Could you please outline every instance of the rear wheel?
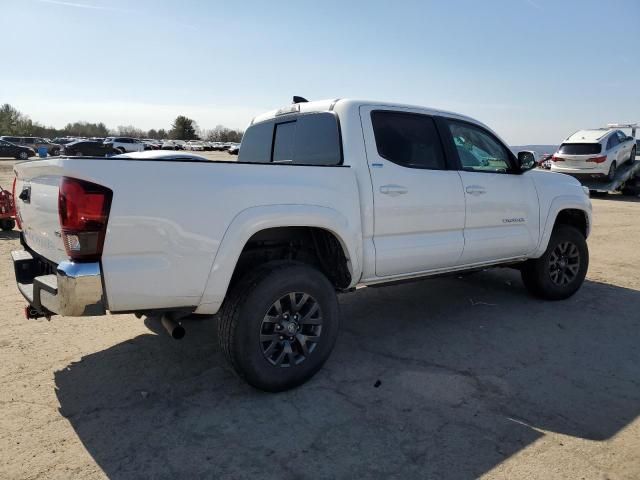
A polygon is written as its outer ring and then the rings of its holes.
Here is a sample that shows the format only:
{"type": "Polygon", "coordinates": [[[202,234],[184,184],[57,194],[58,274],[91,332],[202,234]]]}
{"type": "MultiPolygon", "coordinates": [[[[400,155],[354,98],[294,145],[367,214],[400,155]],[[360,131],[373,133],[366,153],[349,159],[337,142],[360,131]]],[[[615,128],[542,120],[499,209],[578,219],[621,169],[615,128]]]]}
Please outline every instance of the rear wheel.
{"type": "Polygon", "coordinates": [[[539,258],[528,261],[522,268],[522,279],[527,289],[536,296],[549,300],[558,300],[565,299],[573,295],[582,285],[587,272],[589,260],[588,248],[584,237],[580,231],[573,227],[565,225],[559,225],[553,231],[546,252],[539,258]]]}
{"type": "Polygon", "coordinates": [[[612,182],[615,178],[616,173],[617,169],[617,166],[615,161],[613,161],[610,167],[609,171],[607,175],[607,179],[612,182]]]}
{"type": "Polygon", "coordinates": [[[28,153],[26,151],[22,151],[18,154],[17,158],[21,160],[27,160],[29,157],[28,153]]]}
{"type": "Polygon", "coordinates": [[[630,155],[629,162],[630,164],[634,162],[635,161],[636,153],[636,147],[633,147],[630,155]]]}
{"type": "Polygon", "coordinates": [[[218,327],[219,342],[222,350],[237,374],[258,389],[275,392],[293,388],[307,381],[321,368],[333,349],[339,331],[339,311],[337,299],[333,286],[324,275],[317,270],[305,264],[288,262],[282,263],[266,264],[241,279],[228,296],[221,310],[218,327]]]}

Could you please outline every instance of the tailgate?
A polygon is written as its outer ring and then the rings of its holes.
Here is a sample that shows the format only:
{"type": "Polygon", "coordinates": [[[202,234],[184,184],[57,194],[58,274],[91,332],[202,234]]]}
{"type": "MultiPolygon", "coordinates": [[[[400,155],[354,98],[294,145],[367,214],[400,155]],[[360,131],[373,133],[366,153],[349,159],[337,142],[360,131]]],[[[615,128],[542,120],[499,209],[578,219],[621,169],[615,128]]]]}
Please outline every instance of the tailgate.
{"type": "Polygon", "coordinates": [[[65,251],[60,232],[60,226],[58,214],[58,193],[61,176],[61,170],[59,160],[42,160],[38,161],[29,161],[16,164],[14,168],[17,177],[16,186],[16,208],[26,244],[38,254],[51,261],[57,263],[68,259],[65,251]]]}

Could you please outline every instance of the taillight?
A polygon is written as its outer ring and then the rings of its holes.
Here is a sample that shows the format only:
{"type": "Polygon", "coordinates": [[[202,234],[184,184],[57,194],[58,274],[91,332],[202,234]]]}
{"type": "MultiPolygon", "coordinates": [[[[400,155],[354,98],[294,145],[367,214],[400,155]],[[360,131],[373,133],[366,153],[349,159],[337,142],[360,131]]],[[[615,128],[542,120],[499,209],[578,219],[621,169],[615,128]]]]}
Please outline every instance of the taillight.
{"type": "Polygon", "coordinates": [[[58,209],[63,241],[67,255],[73,260],[80,261],[96,261],[101,258],[112,196],[112,191],[106,187],[85,181],[63,176],[59,190],[58,209]]]}
{"type": "Polygon", "coordinates": [[[21,229],[21,224],[18,212],[18,204],[16,194],[16,188],[17,176],[14,176],[12,187],[12,198],[14,206],[15,212],[15,217],[18,228],[19,229],[21,229]]]}
{"type": "Polygon", "coordinates": [[[603,163],[607,160],[607,156],[605,155],[601,156],[600,156],[587,159],[586,162],[595,163],[599,164],[603,163]]]}
{"type": "Polygon", "coordinates": [[[555,155],[553,155],[551,159],[554,162],[558,162],[565,161],[565,159],[557,156],[555,155]]]}

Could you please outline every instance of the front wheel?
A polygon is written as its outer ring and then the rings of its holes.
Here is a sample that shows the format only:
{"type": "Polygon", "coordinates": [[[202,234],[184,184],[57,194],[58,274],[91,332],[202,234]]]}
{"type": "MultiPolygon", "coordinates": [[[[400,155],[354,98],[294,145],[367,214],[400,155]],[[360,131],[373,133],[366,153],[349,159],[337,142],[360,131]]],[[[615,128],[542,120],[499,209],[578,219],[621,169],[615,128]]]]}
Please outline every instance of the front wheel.
{"type": "Polygon", "coordinates": [[[29,157],[28,153],[25,151],[21,151],[18,155],[17,159],[18,158],[20,160],[27,160],[29,157]]]}
{"type": "Polygon", "coordinates": [[[221,349],[237,374],[258,389],[273,392],[288,390],[304,383],[320,370],[332,351],[339,331],[339,311],[337,299],[333,286],[323,274],[314,268],[305,264],[287,262],[266,264],[241,279],[228,296],[221,310],[218,327],[218,333],[221,349]]]}
{"type": "Polygon", "coordinates": [[[540,258],[527,261],[521,270],[523,282],[528,290],[536,296],[549,300],[561,300],[570,297],[580,288],[584,281],[588,269],[589,255],[585,237],[576,228],[565,225],[559,225],[553,231],[546,251],[540,258]]]}

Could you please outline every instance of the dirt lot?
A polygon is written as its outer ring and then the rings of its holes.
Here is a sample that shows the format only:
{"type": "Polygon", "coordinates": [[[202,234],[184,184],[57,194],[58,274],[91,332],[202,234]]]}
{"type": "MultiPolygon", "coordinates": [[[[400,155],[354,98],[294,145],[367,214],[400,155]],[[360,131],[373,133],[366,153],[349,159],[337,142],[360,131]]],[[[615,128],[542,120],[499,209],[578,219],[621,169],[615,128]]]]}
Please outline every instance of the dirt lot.
{"type": "MultiPolygon", "coordinates": [[[[21,314],[24,303],[15,287],[9,252],[19,247],[18,233],[0,233],[0,478],[279,478],[415,478],[638,479],[640,474],[640,200],[619,197],[594,200],[595,228],[589,243],[592,255],[588,281],[576,296],[564,302],[546,303],[527,296],[515,271],[499,270],[464,277],[432,280],[378,289],[364,289],[340,297],[344,328],[331,360],[312,381],[297,390],[273,396],[252,390],[228,371],[216,346],[215,318],[189,320],[186,338],[178,343],[159,330],[156,319],[139,320],[130,315],[26,321],[21,314]]],[[[10,187],[12,161],[0,161],[0,185],[10,187]]]]}

